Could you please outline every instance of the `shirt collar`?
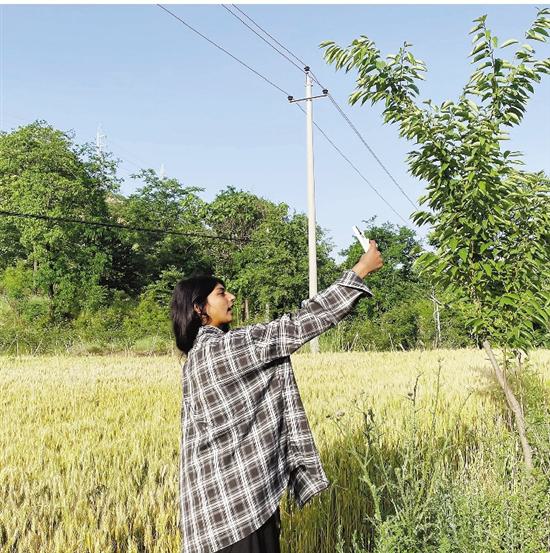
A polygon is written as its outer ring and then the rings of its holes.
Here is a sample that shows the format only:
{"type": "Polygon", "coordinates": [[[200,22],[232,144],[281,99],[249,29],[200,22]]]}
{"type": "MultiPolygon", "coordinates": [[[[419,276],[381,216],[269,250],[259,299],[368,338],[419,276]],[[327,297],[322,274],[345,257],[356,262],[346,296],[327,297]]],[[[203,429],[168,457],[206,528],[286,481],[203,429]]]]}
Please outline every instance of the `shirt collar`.
{"type": "Polygon", "coordinates": [[[204,333],[219,334],[223,334],[224,332],[223,330],[215,326],[206,324],[207,325],[203,325],[199,328],[198,335],[200,335],[204,333]]]}

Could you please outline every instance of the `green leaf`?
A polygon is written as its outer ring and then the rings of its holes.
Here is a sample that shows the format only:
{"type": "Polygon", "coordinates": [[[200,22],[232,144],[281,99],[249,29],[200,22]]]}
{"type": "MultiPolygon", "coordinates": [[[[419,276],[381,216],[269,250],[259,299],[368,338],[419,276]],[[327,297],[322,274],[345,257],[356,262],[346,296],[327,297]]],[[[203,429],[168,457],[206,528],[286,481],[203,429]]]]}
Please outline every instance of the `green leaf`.
{"type": "Polygon", "coordinates": [[[476,32],[477,31],[482,28],[482,24],[478,24],[471,29],[468,34],[472,34],[476,32]]]}
{"type": "Polygon", "coordinates": [[[513,44],[517,44],[519,41],[515,39],[509,39],[502,43],[500,47],[502,49],[513,44]]]}
{"type": "Polygon", "coordinates": [[[483,243],[480,247],[480,253],[482,253],[491,245],[488,243],[483,243]]]}
{"type": "Polygon", "coordinates": [[[478,331],[480,327],[484,325],[484,321],[480,318],[474,318],[469,321],[470,325],[472,328],[474,332],[477,332],[478,331]]]}
{"type": "Polygon", "coordinates": [[[491,61],[487,61],[477,67],[477,71],[481,71],[483,69],[492,65],[491,61]]]}
{"type": "Polygon", "coordinates": [[[516,306],[516,301],[506,296],[502,296],[499,301],[499,304],[503,306],[504,305],[516,306]]]}
{"type": "Polygon", "coordinates": [[[469,99],[466,100],[466,101],[468,105],[474,112],[478,112],[478,106],[476,103],[469,99]]]}
{"type": "Polygon", "coordinates": [[[474,55],[482,50],[487,48],[486,43],[484,42],[479,44],[472,50],[472,51],[469,55],[470,57],[474,55]]]}

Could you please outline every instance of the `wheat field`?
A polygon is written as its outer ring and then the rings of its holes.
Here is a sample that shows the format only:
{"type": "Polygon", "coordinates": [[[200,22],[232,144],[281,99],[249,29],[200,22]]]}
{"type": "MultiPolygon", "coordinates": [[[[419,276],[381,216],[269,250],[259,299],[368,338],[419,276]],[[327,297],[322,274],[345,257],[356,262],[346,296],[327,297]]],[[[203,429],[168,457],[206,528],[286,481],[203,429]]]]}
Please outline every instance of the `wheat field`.
{"type": "MultiPolygon", "coordinates": [[[[180,360],[177,356],[132,357],[111,355],[97,356],[0,357],[0,506],[0,552],[49,553],[87,552],[180,552],[178,498],[179,420],[181,396],[180,360]]],[[[483,352],[474,349],[400,352],[299,354],[292,356],[296,377],[314,436],[332,486],[299,512],[288,503],[285,494],[281,506],[282,524],[281,545],[284,553],[335,552],[338,526],[347,538],[364,523],[362,515],[371,511],[374,505],[358,472],[359,457],[355,459],[345,445],[363,439],[368,411],[383,431],[384,448],[401,447],[412,415],[421,429],[429,423],[433,436],[450,436],[460,447],[460,457],[480,464],[475,470],[486,483],[499,480],[498,466],[484,463],[498,443],[507,455],[517,456],[518,450],[510,420],[483,352]],[[470,447],[477,455],[468,457],[470,447]]],[[[545,399],[550,396],[550,351],[533,351],[530,370],[539,377],[545,399]]]]}

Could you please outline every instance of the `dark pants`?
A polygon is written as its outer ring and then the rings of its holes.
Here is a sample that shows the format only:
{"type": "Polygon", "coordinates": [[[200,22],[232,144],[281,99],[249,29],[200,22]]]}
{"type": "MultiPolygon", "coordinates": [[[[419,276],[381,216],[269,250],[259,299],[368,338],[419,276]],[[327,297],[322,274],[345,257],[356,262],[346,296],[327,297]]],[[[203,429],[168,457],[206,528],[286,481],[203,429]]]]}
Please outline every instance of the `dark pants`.
{"type": "Polygon", "coordinates": [[[279,541],[280,531],[280,512],[278,506],[273,515],[258,529],[241,540],[224,548],[219,550],[218,553],[280,553],[280,545],[279,541]]]}

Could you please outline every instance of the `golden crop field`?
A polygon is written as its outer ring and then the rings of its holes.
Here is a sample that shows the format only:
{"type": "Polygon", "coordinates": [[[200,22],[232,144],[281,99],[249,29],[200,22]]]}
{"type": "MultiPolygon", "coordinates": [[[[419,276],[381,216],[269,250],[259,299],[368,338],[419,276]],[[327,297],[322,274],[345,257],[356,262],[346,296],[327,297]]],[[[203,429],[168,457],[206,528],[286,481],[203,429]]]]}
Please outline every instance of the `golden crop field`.
{"type": "MultiPolygon", "coordinates": [[[[0,552],[180,552],[178,490],[181,384],[180,366],[177,356],[133,357],[113,356],[0,357],[0,552]]],[[[443,350],[381,353],[296,354],[292,358],[304,405],[332,486],[299,512],[284,499],[281,506],[282,522],[281,544],[284,553],[313,553],[347,551],[336,546],[338,525],[349,542],[353,531],[372,533],[372,524],[364,521],[365,513],[378,518],[391,510],[391,497],[372,500],[383,487],[384,466],[397,465],[403,469],[392,473],[407,499],[411,482],[402,475],[421,466],[463,475],[475,473],[479,479],[474,486],[498,498],[505,479],[519,483],[517,462],[519,451],[505,406],[482,350],[443,350]],[[369,442],[371,458],[382,459],[380,475],[373,463],[367,477],[360,471],[361,455],[354,456],[348,448],[354,444],[364,449],[369,442]],[[418,453],[414,467],[408,461],[418,453]]],[[[530,359],[545,402],[550,395],[550,351],[535,351],[530,359]]],[[[517,538],[527,551],[545,551],[545,535],[534,531],[517,538]]],[[[428,505],[438,484],[431,479],[429,489],[414,492],[428,505]]],[[[377,531],[381,540],[391,544],[390,530],[385,522],[377,531]]],[[[532,427],[545,430],[549,421],[543,415],[532,427]]],[[[498,544],[492,547],[490,535],[486,551],[507,551],[498,544]]],[[[541,504],[534,510],[544,518],[549,504],[541,504]]],[[[544,519],[531,521],[544,532],[544,519]]],[[[413,482],[420,481],[430,475],[424,473],[413,482]]],[[[464,480],[463,490],[472,483],[464,480]]]]}

